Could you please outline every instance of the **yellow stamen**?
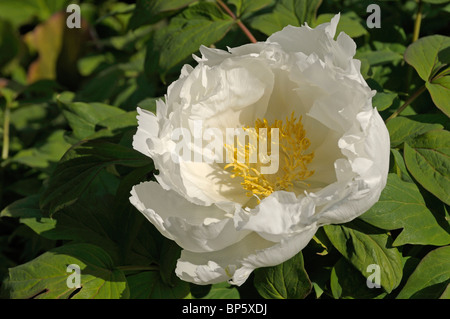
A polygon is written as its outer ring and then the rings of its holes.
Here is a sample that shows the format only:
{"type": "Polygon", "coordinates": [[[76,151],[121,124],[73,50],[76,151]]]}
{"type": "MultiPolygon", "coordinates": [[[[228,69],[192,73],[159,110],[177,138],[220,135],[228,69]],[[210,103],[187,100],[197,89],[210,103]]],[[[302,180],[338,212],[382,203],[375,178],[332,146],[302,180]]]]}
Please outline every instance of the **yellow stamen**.
{"type": "Polygon", "coordinates": [[[310,141],[306,136],[306,132],[303,126],[301,117],[297,120],[292,112],[290,119],[288,116],[284,124],[282,120],[275,120],[273,124],[269,124],[266,118],[256,120],[254,129],[249,127],[242,128],[250,134],[250,140],[258,141],[257,145],[269,142],[267,148],[267,155],[272,156],[271,151],[275,142],[272,139],[272,129],[279,129],[278,151],[279,167],[276,173],[272,174],[261,174],[261,168],[270,164],[263,164],[258,155],[256,163],[251,163],[249,159],[257,152],[257,146],[248,144],[244,145],[238,143],[237,147],[226,145],[227,148],[233,156],[230,160],[231,163],[225,166],[225,169],[231,169],[232,174],[232,178],[240,177],[244,180],[240,183],[247,192],[247,196],[251,197],[256,195],[258,199],[262,199],[270,195],[272,192],[280,190],[292,191],[295,183],[299,183],[310,186],[303,181],[315,174],[313,170],[308,170],[307,165],[314,159],[314,152],[304,154],[310,145],[310,141]],[[260,131],[261,127],[266,129],[267,134],[261,135],[260,131]],[[238,162],[239,158],[245,158],[245,162],[238,162]]]}

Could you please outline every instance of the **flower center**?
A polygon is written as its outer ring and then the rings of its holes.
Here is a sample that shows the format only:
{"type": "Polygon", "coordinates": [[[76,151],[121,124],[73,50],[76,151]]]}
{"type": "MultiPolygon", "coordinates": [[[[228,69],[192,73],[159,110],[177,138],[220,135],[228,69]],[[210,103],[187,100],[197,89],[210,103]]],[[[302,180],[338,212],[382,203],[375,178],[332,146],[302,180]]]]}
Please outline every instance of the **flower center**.
{"type": "Polygon", "coordinates": [[[302,123],[302,117],[297,119],[292,112],[291,117],[287,117],[285,122],[276,119],[271,125],[265,118],[256,120],[254,128],[248,127],[242,128],[248,136],[250,143],[238,143],[237,147],[226,145],[230,159],[224,169],[231,169],[232,178],[240,177],[244,180],[240,183],[247,192],[248,197],[256,196],[259,201],[274,192],[279,190],[292,191],[297,184],[309,185],[303,181],[314,174],[314,170],[308,170],[307,165],[314,159],[314,152],[306,153],[310,143],[302,123]],[[275,170],[270,171],[267,164],[274,161],[278,164],[275,170]],[[259,145],[259,153],[257,147],[259,145]]]}

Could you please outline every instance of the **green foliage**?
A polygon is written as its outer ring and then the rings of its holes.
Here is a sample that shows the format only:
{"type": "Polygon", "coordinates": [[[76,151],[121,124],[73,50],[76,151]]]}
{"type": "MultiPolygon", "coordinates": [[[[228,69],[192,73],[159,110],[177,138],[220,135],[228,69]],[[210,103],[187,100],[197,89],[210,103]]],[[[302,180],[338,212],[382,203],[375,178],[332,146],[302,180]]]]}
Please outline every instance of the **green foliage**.
{"type": "Polygon", "coordinates": [[[368,1],[294,0],[222,0],[231,11],[231,16],[218,1],[194,0],[137,0],[134,5],[117,0],[95,1],[81,0],[82,29],[68,29],[65,24],[67,1],[0,0],[0,128],[2,155],[0,167],[0,296],[7,298],[186,298],[190,299],[239,298],[386,298],[450,298],[450,214],[450,148],[450,38],[446,35],[450,13],[448,0],[399,1],[381,1],[381,29],[369,29],[366,24],[368,1]],[[241,29],[241,22],[257,40],[261,41],[288,25],[313,27],[328,21],[339,11],[342,17],[336,33],[345,32],[357,42],[356,58],[361,60],[361,73],[375,93],[373,103],[387,124],[391,142],[391,161],[387,184],[378,202],[357,220],[341,225],[328,225],[320,229],[304,250],[281,265],[258,269],[241,288],[225,283],[202,286],[182,282],[173,271],[181,250],[174,242],[165,238],[129,202],[131,187],[143,181],[154,180],[155,171],[152,160],[132,149],[132,137],[136,130],[136,106],[156,112],[156,100],[164,96],[170,83],[178,77],[183,64],[195,64],[191,54],[198,54],[200,45],[224,49],[248,43],[250,38],[241,29]],[[80,265],[82,288],[69,288],[67,282],[71,273],[66,270],[69,264],[80,265]],[[380,288],[369,288],[366,281],[371,274],[368,265],[380,266],[380,288]]]}
{"type": "Polygon", "coordinates": [[[397,297],[403,299],[409,298],[416,299],[427,299],[436,298],[449,299],[450,270],[450,260],[449,256],[450,252],[450,246],[438,248],[428,253],[417,266],[413,273],[412,273],[404,287],[400,292],[397,297]]]}
{"type": "Polygon", "coordinates": [[[76,299],[120,299],[129,297],[129,289],[123,271],[114,267],[111,258],[99,247],[88,244],[74,244],[72,245],[67,245],[48,251],[37,258],[27,263],[14,268],[11,270],[9,278],[5,283],[6,287],[11,291],[11,298],[24,299],[24,298],[67,299],[68,297],[76,299]],[[68,278],[67,265],[76,265],[80,266],[81,281],[84,283],[83,289],[77,291],[76,287],[70,288],[65,283],[68,278]]]}
{"type": "Polygon", "coordinates": [[[311,24],[315,17],[316,12],[322,1],[323,0],[297,0],[299,1],[291,0],[281,0],[276,2],[272,12],[254,17],[250,22],[251,27],[269,36],[275,32],[279,31],[284,27],[288,25],[299,26],[305,23],[311,24]]]}
{"type": "Polygon", "coordinates": [[[372,264],[380,265],[381,273],[380,275],[382,288],[389,293],[399,285],[402,277],[402,271],[401,254],[396,248],[392,247],[392,240],[389,235],[384,232],[361,223],[353,222],[344,225],[328,225],[324,227],[326,233],[333,246],[362,274],[367,277],[367,267],[372,264]]]}
{"type": "Polygon", "coordinates": [[[121,165],[131,167],[139,167],[148,164],[150,160],[141,154],[133,150],[119,144],[115,144],[102,141],[91,141],[80,145],[68,151],[58,164],[55,169],[51,177],[47,188],[42,195],[41,200],[41,207],[45,209],[48,208],[52,214],[63,208],[75,202],[88,188],[101,171],[112,165],[121,165]]]}
{"type": "Polygon", "coordinates": [[[450,116],[450,74],[449,70],[450,58],[450,37],[436,35],[425,37],[418,40],[408,47],[405,53],[405,60],[415,68],[422,80],[426,81],[426,86],[436,106],[444,112],[448,116],[450,116]]]}
{"type": "Polygon", "coordinates": [[[157,70],[161,72],[163,76],[172,68],[186,59],[191,54],[197,51],[200,45],[209,46],[217,42],[224,37],[233,24],[232,18],[224,13],[213,3],[201,3],[190,7],[173,18],[163,32],[157,36],[152,44],[158,51],[157,54],[154,49],[150,51],[160,57],[156,59],[159,61],[157,70]]]}
{"type": "Polygon", "coordinates": [[[338,299],[360,299],[381,298],[387,294],[378,290],[371,289],[364,285],[359,284],[366,279],[362,274],[358,275],[355,271],[355,269],[345,258],[341,258],[333,267],[330,277],[330,287],[333,298],[338,299]]]}
{"type": "Polygon", "coordinates": [[[374,206],[361,217],[361,219],[377,227],[388,230],[403,229],[393,242],[393,246],[401,246],[407,244],[432,245],[446,245],[450,244],[450,238],[449,234],[450,228],[443,215],[437,212],[433,213],[427,206],[418,188],[414,183],[402,181],[396,174],[390,174],[386,188],[382,192],[380,199],[374,206]]]}
{"type": "Polygon", "coordinates": [[[426,133],[405,144],[404,153],[406,165],[413,176],[419,183],[429,191],[448,205],[450,205],[450,181],[448,177],[450,176],[450,167],[448,161],[450,154],[450,132],[443,130],[434,130],[426,133]]]}
{"type": "Polygon", "coordinates": [[[193,0],[137,0],[135,9],[133,11],[133,15],[130,20],[128,27],[132,29],[135,29],[142,25],[154,23],[160,20],[165,17],[170,15],[193,2],[195,1],[193,0]]]}
{"type": "Polygon", "coordinates": [[[309,278],[304,268],[304,262],[302,253],[301,252],[289,260],[277,266],[257,269],[255,272],[255,286],[258,291],[264,298],[277,299],[298,299],[305,298],[311,290],[312,286],[309,278]]]}

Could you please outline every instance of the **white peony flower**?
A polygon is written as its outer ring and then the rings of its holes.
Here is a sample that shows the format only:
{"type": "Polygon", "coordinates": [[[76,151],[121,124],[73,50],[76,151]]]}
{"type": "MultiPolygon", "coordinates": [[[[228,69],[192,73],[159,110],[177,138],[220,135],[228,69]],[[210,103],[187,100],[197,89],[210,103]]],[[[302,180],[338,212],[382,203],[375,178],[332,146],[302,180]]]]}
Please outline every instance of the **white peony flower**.
{"type": "Polygon", "coordinates": [[[364,213],[378,200],[387,179],[390,143],[386,126],[371,101],[374,94],[360,74],[360,61],[353,59],[356,49],[354,41],[343,32],[334,40],[340,15],[336,15],[331,21],[313,28],[289,26],[271,36],[264,42],[248,44],[226,51],[201,47],[202,58],[195,57],[199,64],[194,68],[185,64],[178,80],[170,84],[164,101],[158,101],[156,115],[138,108],[138,128],[132,145],[135,149],[152,158],[160,174],[156,176],[157,182],[146,182],[132,187],[130,201],[165,236],[183,248],[175,271],[181,279],[198,284],[208,284],[226,281],[241,286],[255,268],[277,265],[291,258],[306,246],[320,226],[348,222],[364,213]],[[238,161],[236,156],[246,150],[251,154],[251,149],[238,143],[221,142],[222,149],[211,148],[212,141],[230,137],[230,129],[240,128],[257,142],[269,141],[267,156],[256,161],[238,161]],[[263,173],[271,159],[278,164],[276,173],[263,173]],[[271,141],[271,133],[270,128],[278,129],[278,141],[271,141]],[[267,129],[266,135],[257,129],[267,129]]]}

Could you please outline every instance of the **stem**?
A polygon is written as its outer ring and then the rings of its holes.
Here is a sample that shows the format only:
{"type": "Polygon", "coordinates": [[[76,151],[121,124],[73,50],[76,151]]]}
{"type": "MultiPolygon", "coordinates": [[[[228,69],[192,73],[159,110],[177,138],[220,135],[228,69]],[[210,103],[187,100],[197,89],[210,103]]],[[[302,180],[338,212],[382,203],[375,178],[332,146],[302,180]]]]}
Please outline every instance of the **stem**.
{"type": "Polygon", "coordinates": [[[423,3],[422,0],[419,0],[418,3],[418,10],[416,16],[413,35],[412,42],[415,42],[419,37],[421,24],[422,16],[423,3]]]}
{"type": "Polygon", "coordinates": [[[9,137],[10,117],[10,107],[8,102],[5,107],[4,119],[4,123],[3,130],[4,130],[3,135],[3,142],[2,155],[2,159],[5,160],[8,158],[9,152],[9,137]]]}
{"type": "Polygon", "coordinates": [[[390,117],[386,119],[385,123],[386,123],[393,118],[397,117],[405,108],[409,105],[419,96],[423,93],[426,89],[425,85],[424,85],[418,89],[406,102],[393,113],[390,117]]]}
{"type": "MultiPolygon", "coordinates": [[[[412,43],[413,43],[418,40],[420,32],[421,23],[422,17],[423,2],[422,0],[418,0],[418,5],[417,12],[414,24],[412,43]]],[[[410,66],[407,71],[406,78],[406,91],[408,91],[412,76],[412,67],[410,66]]]]}
{"type": "Polygon", "coordinates": [[[252,43],[256,43],[257,41],[256,39],[248,29],[242,22],[242,21],[237,18],[236,16],[231,10],[224,2],[220,0],[216,0],[217,2],[237,24],[248,38],[252,43]]]}

